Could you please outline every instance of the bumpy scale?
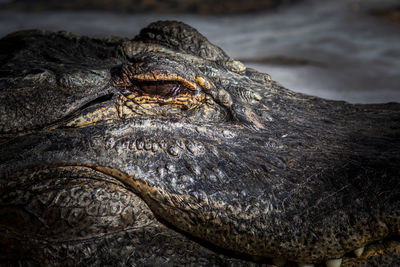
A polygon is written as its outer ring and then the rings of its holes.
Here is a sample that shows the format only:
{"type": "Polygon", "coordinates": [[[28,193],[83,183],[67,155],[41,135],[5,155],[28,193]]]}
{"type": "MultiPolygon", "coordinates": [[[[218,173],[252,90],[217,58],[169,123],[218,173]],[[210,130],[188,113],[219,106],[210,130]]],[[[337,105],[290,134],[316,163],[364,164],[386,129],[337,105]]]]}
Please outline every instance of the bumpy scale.
{"type": "Polygon", "coordinates": [[[0,41],[0,265],[100,266],[140,265],[255,266],[266,263],[278,266],[357,266],[361,265],[388,266],[400,265],[400,176],[400,104],[356,105],[322,99],[293,92],[282,87],[267,74],[258,72],[231,58],[194,29],[182,22],[153,22],[133,39],[110,37],[99,39],[73,35],[67,32],[23,31],[10,34],[0,41]]]}

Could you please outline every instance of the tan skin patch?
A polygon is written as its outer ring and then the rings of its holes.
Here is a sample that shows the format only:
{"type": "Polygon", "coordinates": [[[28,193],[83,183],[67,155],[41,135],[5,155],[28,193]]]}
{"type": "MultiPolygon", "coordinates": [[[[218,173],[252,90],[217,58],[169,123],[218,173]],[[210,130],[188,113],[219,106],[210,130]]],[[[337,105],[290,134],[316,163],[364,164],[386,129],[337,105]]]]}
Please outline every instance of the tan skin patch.
{"type": "Polygon", "coordinates": [[[66,126],[71,127],[85,127],[85,126],[93,124],[99,121],[112,119],[117,118],[117,116],[118,112],[116,107],[112,106],[110,107],[102,107],[88,113],[86,113],[75,118],[67,123],[66,126]]]}
{"type": "Polygon", "coordinates": [[[263,108],[267,110],[269,110],[271,109],[267,106],[263,104],[262,103],[263,108]]]}
{"type": "Polygon", "coordinates": [[[196,78],[196,82],[204,89],[206,90],[210,90],[211,86],[210,84],[207,80],[202,77],[197,76],[196,78]]]}
{"type": "Polygon", "coordinates": [[[134,92],[133,94],[127,96],[127,98],[138,104],[154,103],[163,104],[172,104],[179,105],[187,109],[192,109],[198,106],[202,103],[205,98],[205,94],[195,95],[188,93],[182,93],[177,96],[173,97],[170,97],[166,98],[155,95],[140,95],[134,92]]]}
{"type": "Polygon", "coordinates": [[[256,126],[260,129],[264,129],[264,125],[260,122],[258,116],[253,112],[247,109],[246,108],[246,112],[245,113],[247,117],[249,120],[249,121],[253,122],[255,126],[256,126]]]}

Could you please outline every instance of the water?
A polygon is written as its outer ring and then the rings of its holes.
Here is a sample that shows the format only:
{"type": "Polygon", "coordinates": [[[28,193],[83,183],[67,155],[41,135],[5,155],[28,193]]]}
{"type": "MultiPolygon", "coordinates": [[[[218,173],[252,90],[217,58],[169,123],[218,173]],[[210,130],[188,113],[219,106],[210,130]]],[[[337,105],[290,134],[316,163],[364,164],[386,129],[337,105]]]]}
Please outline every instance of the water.
{"type": "Polygon", "coordinates": [[[247,66],[269,73],[273,78],[292,90],[331,99],[345,100],[354,103],[367,103],[400,102],[400,28],[370,15],[366,12],[378,6],[392,6],[397,0],[364,0],[360,1],[350,0],[322,1],[318,0],[307,0],[301,3],[285,7],[276,11],[247,15],[225,16],[161,15],[135,15],[98,12],[60,12],[28,13],[0,11],[0,37],[20,29],[37,28],[55,30],[67,30],[74,33],[94,36],[117,35],[133,37],[144,27],[154,20],[180,20],[194,26],[212,42],[223,48],[231,57],[242,59],[247,66]],[[303,64],[287,64],[273,63],[268,58],[284,57],[303,64]]]}

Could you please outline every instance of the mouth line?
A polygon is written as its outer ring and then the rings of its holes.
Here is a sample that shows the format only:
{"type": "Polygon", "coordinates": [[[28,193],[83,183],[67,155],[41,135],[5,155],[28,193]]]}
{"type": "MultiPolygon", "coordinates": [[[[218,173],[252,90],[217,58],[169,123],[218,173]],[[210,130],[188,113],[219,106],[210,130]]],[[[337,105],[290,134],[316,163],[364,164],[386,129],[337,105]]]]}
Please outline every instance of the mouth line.
{"type": "MultiPolygon", "coordinates": [[[[340,262],[344,266],[353,266],[369,262],[369,260],[379,257],[384,258],[395,259],[400,258],[400,236],[393,231],[383,238],[375,240],[362,244],[358,247],[349,248],[343,255],[330,255],[326,254],[318,259],[307,261],[307,258],[300,258],[296,259],[296,256],[289,256],[285,259],[285,253],[279,254],[279,250],[277,253],[264,256],[254,256],[248,253],[222,247],[218,244],[193,235],[184,229],[174,224],[167,218],[159,216],[161,214],[156,206],[166,206],[157,196],[159,189],[146,185],[146,182],[130,174],[111,167],[103,167],[100,165],[69,163],[70,164],[55,163],[50,165],[56,167],[68,166],[85,167],[114,178],[126,186],[127,189],[142,199],[151,210],[157,220],[172,230],[181,234],[196,243],[219,254],[259,264],[272,264],[278,267],[301,266],[319,266],[338,267],[342,265],[330,265],[332,261],[340,262]],[[275,254],[280,257],[278,258],[273,258],[275,254]],[[149,197],[155,201],[156,202],[149,201],[149,197]]],[[[303,244],[299,243],[299,252],[303,244]]],[[[171,205],[170,209],[178,208],[171,205]]]]}
{"type": "Polygon", "coordinates": [[[326,260],[315,262],[309,262],[302,260],[297,261],[295,260],[289,260],[282,256],[278,258],[255,256],[244,253],[242,253],[220,247],[210,242],[189,234],[173,225],[171,223],[156,215],[157,220],[158,220],[169,228],[185,236],[189,239],[217,253],[223,254],[231,257],[257,263],[258,264],[266,264],[280,267],[281,266],[291,267],[304,265],[305,266],[323,267],[328,266],[335,266],[337,265],[328,265],[328,260],[340,260],[344,265],[349,264],[354,264],[368,262],[368,259],[372,257],[379,257],[390,256],[390,250],[396,249],[400,253],[400,237],[394,235],[388,236],[383,239],[374,241],[352,250],[346,253],[341,257],[333,256],[332,257],[326,256],[326,260]]]}
{"type": "MultiPolygon", "coordinates": [[[[257,263],[258,264],[266,264],[280,267],[283,266],[287,267],[302,266],[301,263],[305,266],[323,267],[328,266],[326,261],[333,260],[340,260],[344,265],[349,264],[354,264],[368,262],[368,259],[372,257],[379,257],[390,256],[390,250],[397,249],[400,253],[400,236],[390,235],[382,239],[365,244],[361,247],[355,248],[346,253],[342,257],[332,256],[326,256],[326,260],[315,262],[300,260],[299,261],[293,260],[289,260],[282,256],[278,258],[255,256],[223,248],[216,245],[208,241],[189,234],[157,215],[154,215],[158,220],[169,228],[183,235],[189,239],[217,253],[223,254],[231,257],[257,263]]],[[[336,266],[335,264],[330,266],[336,266]]],[[[338,266],[343,266],[339,264],[338,266]]]]}
{"type": "Polygon", "coordinates": [[[342,266],[340,265],[331,265],[327,262],[334,261],[338,262],[347,261],[365,261],[372,257],[383,256],[391,253],[386,253],[387,248],[397,246],[400,253],[400,237],[392,233],[381,239],[366,243],[359,247],[355,247],[349,250],[339,257],[337,254],[333,255],[326,255],[318,260],[312,259],[308,260],[300,257],[296,261],[296,257],[290,256],[290,259],[285,258],[284,253],[277,258],[273,258],[268,256],[254,256],[245,252],[240,252],[229,248],[225,248],[206,239],[196,236],[185,229],[173,224],[170,219],[160,216],[160,212],[168,206],[171,209],[179,209],[179,207],[171,206],[166,203],[159,203],[157,204],[165,208],[154,207],[163,196],[157,196],[160,191],[135,178],[120,171],[105,167],[92,166],[93,169],[114,177],[132,187],[132,191],[144,200],[151,210],[153,211],[154,215],[158,220],[169,228],[185,236],[195,242],[218,253],[245,260],[263,264],[274,264],[278,266],[292,266],[292,264],[311,264],[310,266],[342,266]],[[277,260],[286,263],[283,265],[276,264],[277,260]],[[149,190],[152,192],[139,192],[144,190],[149,190]]]}

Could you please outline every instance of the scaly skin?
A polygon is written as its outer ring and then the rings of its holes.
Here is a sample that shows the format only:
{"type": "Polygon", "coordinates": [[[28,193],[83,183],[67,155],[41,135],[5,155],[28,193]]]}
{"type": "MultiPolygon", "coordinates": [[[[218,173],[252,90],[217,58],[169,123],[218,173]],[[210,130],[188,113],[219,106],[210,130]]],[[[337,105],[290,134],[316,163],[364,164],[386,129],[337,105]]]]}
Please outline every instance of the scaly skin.
{"type": "Polygon", "coordinates": [[[26,31],[14,33],[1,40],[0,123],[0,263],[6,265],[21,264],[46,265],[222,265],[247,266],[282,258],[293,262],[322,264],[327,260],[345,257],[342,265],[399,265],[400,201],[400,104],[358,105],[326,100],[293,92],[282,87],[267,75],[253,70],[230,58],[191,27],[177,22],[158,22],[150,25],[132,40],[117,37],[102,39],[78,37],[66,32],[26,31]],[[349,252],[366,245],[364,252],[358,259],[349,252]]]}

